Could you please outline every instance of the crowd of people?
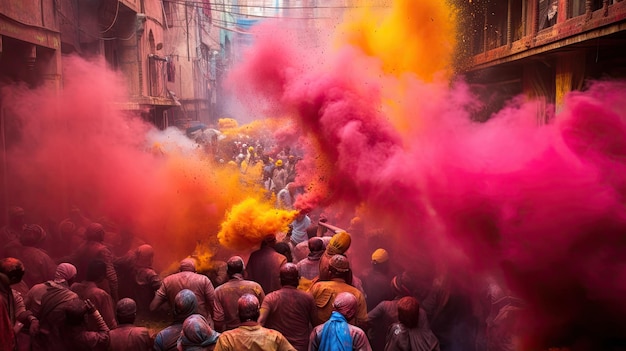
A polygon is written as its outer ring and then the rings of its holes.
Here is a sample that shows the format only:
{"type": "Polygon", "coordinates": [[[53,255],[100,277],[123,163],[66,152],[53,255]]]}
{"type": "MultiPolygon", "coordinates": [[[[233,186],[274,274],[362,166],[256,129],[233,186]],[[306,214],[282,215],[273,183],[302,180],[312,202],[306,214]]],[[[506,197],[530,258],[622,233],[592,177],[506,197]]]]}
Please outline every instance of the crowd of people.
{"type": "MultiPolygon", "coordinates": [[[[1,254],[0,271],[0,351],[33,350],[310,350],[381,350],[508,350],[515,345],[514,328],[516,312],[522,308],[521,302],[509,296],[495,278],[485,283],[484,305],[478,307],[439,276],[418,277],[393,259],[392,249],[379,246],[365,254],[354,249],[353,241],[364,240],[363,220],[354,217],[346,230],[328,224],[324,218],[300,211],[285,234],[269,233],[247,258],[234,255],[223,260],[224,270],[212,272],[197,271],[198,263],[193,257],[181,258],[177,273],[167,274],[154,270],[154,250],[148,243],[136,244],[122,240],[115,243],[106,242],[107,224],[89,220],[78,208],[71,209],[69,218],[58,223],[56,236],[65,235],[63,247],[46,246],[47,232],[39,225],[26,223],[24,209],[14,206],[9,212],[9,222],[0,231],[1,254]],[[165,327],[139,324],[164,318],[171,322],[165,327]]],[[[239,145],[233,162],[243,171],[248,163],[264,162],[260,180],[269,192],[276,194],[276,208],[293,209],[299,190],[294,184],[297,157],[285,149],[273,157],[257,154],[253,146],[239,145]]]]}

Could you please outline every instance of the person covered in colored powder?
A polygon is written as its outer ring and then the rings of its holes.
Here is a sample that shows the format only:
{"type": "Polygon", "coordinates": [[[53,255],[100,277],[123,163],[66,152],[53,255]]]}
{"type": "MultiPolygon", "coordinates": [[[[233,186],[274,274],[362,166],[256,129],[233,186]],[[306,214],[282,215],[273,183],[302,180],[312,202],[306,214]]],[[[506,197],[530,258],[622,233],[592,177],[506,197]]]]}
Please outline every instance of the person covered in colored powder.
{"type": "Polygon", "coordinates": [[[297,351],[282,334],[278,331],[262,327],[257,321],[260,314],[260,308],[259,301],[254,295],[248,294],[244,294],[238,301],[238,311],[241,324],[238,328],[221,333],[214,351],[233,351],[248,350],[271,351],[297,351]]]}
{"type": "Polygon", "coordinates": [[[352,320],[357,311],[358,302],[356,297],[348,292],[339,293],[333,302],[333,310],[329,319],[325,323],[314,328],[310,335],[309,351],[333,351],[337,350],[344,351],[370,351],[372,350],[366,335],[362,329],[347,322],[352,320]]]}
{"type": "Polygon", "coordinates": [[[261,306],[259,322],[262,326],[281,332],[298,351],[306,351],[308,348],[308,339],[315,316],[316,309],[314,300],[311,294],[297,289],[299,282],[299,275],[297,267],[292,263],[287,263],[280,268],[280,275],[282,288],[267,295],[263,301],[261,306]]]}

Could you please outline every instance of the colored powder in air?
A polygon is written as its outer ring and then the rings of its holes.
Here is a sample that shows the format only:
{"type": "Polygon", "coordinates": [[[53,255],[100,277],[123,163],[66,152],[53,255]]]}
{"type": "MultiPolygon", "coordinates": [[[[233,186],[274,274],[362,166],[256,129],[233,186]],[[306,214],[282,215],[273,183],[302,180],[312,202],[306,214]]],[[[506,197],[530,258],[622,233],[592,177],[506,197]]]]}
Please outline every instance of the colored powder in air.
{"type": "Polygon", "coordinates": [[[217,236],[221,245],[234,250],[244,250],[253,248],[261,243],[267,236],[287,231],[288,225],[292,222],[298,211],[290,211],[275,209],[272,204],[261,202],[254,198],[248,198],[243,201],[235,205],[229,210],[225,220],[221,223],[221,228],[217,236]]]}
{"type": "Polygon", "coordinates": [[[52,254],[66,255],[84,240],[79,236],[61,237],[55,224],[67,217],[71,206],[77,206],[91,221],[106,221],[111,234],[106,240],[113,247],[117,256],[145,242],[155,246],[155,268],[160,269],[191,254],[198,242],[214,239],[226,210],[252,194],[240,184],[239,170],[217,165],[180,132],[175,130],[159,131],[133,114],[121,112],[117,103],[126,98],[123,80],[99,64],[68,56],[64,61],[67,68],[64,72],[64,88],[59,92],[43,88],[29,90],[16,86],[3,87],[3,105],[8,119],[20,124],[8,142],[7,167],[7,194],[34,218],[51,218],[51,224],[43,223],[49,233],[48,245],[52,254]]]}
{"type": "Polygon", "coordinates": [[[252,93],[250,99],[260,99],[278,115],[295,115],[292,139],[301,138],[306,154],[299,166],[298,183],[306,185],[308,191],[297,202],[308,207],[347,204],[358,207],[365,224],[385,226],[385,244],[394,252],[393,259],[416,270],[438,267],[432,274],[446,276],[457,306],[467,306],[450,312],[459,323],[472,324],[471,300],[480,295],[485,276],[504,277],[513,294],[527,303],[511,330],[522,337],[525,348],[532,349],[575,344],[585,350],[599,349],[626,335],[626,324],[621,322],[626,306],[620,297],[626,290],[626,244],[623,234],[626,229],[624,153],[626,149],[626,83],[591,83],[585,92],[570,94],[555,122],[544,126],[536,126],[537,103],[518,97],[484,124],[473,123],[469,116],[483,105],[464,82],[430,82],[403,65],[404,75],[389,71],[385,64],[389,57],[381,53],[379,62],[370,52],[343,46],[333,53],[301,52],[269,27],[259,27],[256,47],[232,75],[241,85],[240,93],[252,93]],[[389,87],[404,87],[398,105],[388,108],[389,87]],[[389,114],[402,112],[406,121],[420,126],[400,130],[389,114]],[[319,59],[325,64],[311,68],[310,62],[319,59]]]}
{"type": "Polygon", "coordinates": [[[426,81],[432,81],[438,73],[448,76],[453,72],[451,64],[456,43],[456,14],[451,4],[447,1],[430,1],[396,0],[389,10],[376,7],[371,7],[352,12],[340,30],[339,41],[359,48],[366,55],[380,59],[384,73],[400,76],[409,72],[426,81]]]}

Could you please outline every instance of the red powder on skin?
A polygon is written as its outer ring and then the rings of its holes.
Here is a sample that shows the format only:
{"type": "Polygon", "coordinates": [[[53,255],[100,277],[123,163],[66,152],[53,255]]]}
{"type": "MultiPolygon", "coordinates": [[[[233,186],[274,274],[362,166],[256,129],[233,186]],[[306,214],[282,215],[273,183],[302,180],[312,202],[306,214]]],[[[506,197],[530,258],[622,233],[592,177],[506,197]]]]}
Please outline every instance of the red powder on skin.
{"type": "Polygon", "coordinates": [[[626,112],[625,103],[626,85],[622,83],[594,83],[586,92],[570,94],[555,123],[539,127],[535,125],[536,105],[517,99],[485,124],[471,123],[468,116],[479,103],[464,83],[425,83],[409,74],[395,78],[388,76],[368,57],[350,47],[341,48],[329,58],[325,52],[326,65],[314,71],[303,63],[300,55],[274,32],[268,41],[260,28],[256,49],[234,74],[235,78],[247,77],[241,91],[252,91],[266,101],[265,106],[281,106],[277,114],[293,114],[302,128],[293,131],[310,140],[298,179],[310,191],[298,200],[298,205],[311,207],[342,203],[367,206],[371,222],[386,223],[389,237],[412,262],[417,255],[430,257],[438,266],[444,262],[449,274],[462,278],[461,286],[470,287],[481,274],[504,275],[510,288],[528,303],[521,331],[525,346],[531,349],[563,344],[576,345],[582,349],[593,349],[624,335],[626,325],[621,322],[626,306],[620,299],[626,288],[623,277],[626,273],[626,243],[623,234],[626,229],[625,189],[626,112]],[[400,85],[406,95],[399,95],[395,112],[404,111],[408,128],[401,133],[393,128],[385,113],[384,100],[400,85]]]}

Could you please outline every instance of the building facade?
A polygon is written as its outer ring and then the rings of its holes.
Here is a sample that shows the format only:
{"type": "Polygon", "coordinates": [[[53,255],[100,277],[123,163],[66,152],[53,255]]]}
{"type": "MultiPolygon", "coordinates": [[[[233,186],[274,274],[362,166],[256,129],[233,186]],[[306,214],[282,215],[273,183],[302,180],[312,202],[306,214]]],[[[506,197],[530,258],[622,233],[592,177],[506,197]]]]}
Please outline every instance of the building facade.
{"type": "Polygon", "coordinates": [[[508,98],[521,94],[543,101],[537,112],[537,124],[545,124],[554,114],[554,108],[558,111],[566,94],[571,91],[584,89],[586,82],[595,79],[613,79],[626,78],[626,57],[623,52],[626,47],[626,1],[620,0],[470,0],[458,3],[460,8],[461,27],[466,29],[462,35],[465,52],[460,63],[470,82],[482,87],[481,96],[490,105],[478,119],[483,120],[488,119],[491,113],[499,110],[508,98]]]}

